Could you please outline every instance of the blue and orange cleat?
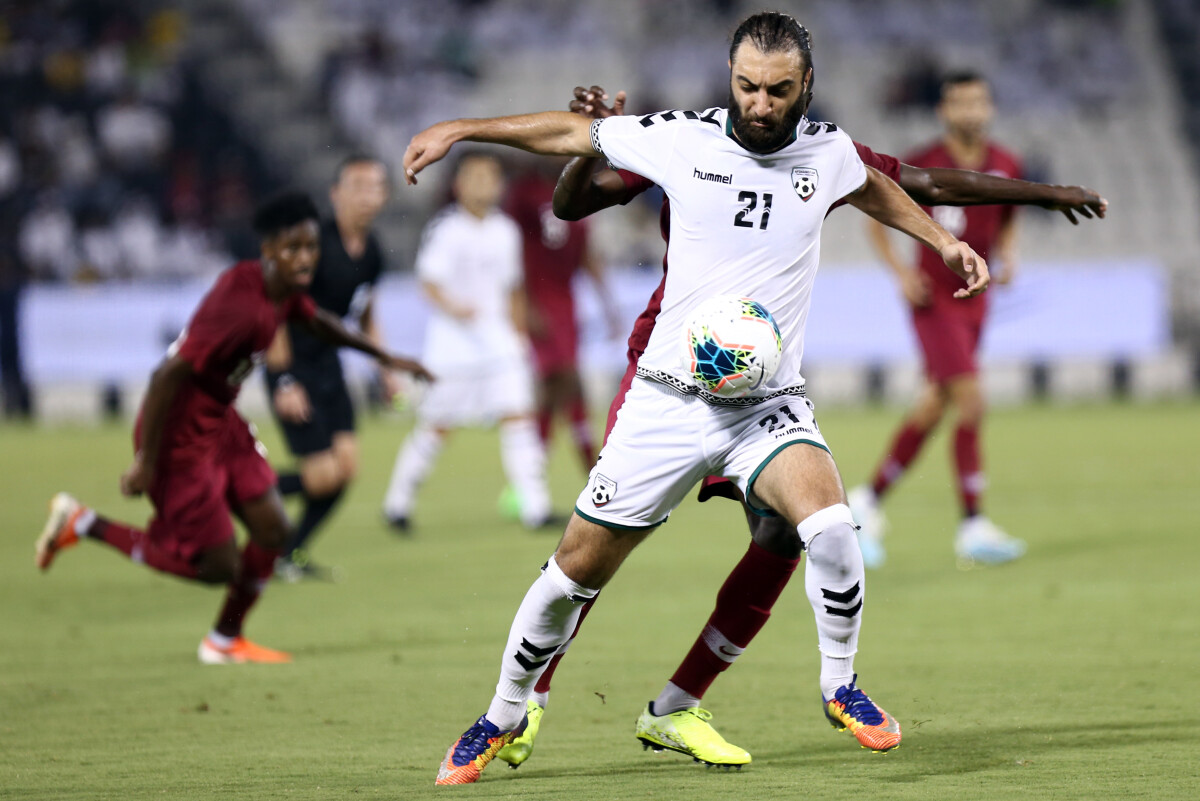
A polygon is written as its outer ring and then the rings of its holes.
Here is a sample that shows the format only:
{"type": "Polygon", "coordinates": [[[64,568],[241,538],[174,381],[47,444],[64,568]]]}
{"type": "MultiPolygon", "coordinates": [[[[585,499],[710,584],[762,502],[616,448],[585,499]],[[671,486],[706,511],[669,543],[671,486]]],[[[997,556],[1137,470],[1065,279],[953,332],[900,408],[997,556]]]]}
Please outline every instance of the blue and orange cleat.
{"type": "Polygon", "coordinates": [[[893,717],[875,703],[861,690],[855,686],[857,674],[850,684],[837,689],[833,699],[823,699],[825,716],[838,731],[849,729],[863,747],[876,752],[886,752],[898,746],[901,740],[900,724],[893,717]]]}
{"type": "Polygon", "coordinates": [[[515,729],[502,732],[482,715],[449,749],[439,768],[435,785],[453,785],[473,783],[478,780],[482,772],[501,749],[523,733],[528,723],[527,714],[515,729]]]}

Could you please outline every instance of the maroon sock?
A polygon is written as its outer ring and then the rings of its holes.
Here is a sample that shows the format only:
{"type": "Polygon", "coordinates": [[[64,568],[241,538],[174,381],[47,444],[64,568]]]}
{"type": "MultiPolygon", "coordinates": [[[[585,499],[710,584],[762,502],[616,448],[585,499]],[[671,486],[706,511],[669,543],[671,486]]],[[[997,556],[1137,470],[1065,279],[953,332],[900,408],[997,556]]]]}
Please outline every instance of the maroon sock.
{"type": "Polygon", "coordinates": [[[586,402],[584,396],[580,395],[570,401],[567,410],[567,415],[570,422],[575,443],[586,470],[590,471],[596,460],[595,445],[588,417],[586,402]]]}
{"type": "Polygon", "coordinates": [[[772,554],[754,542],[730,574],[718,594],[716,606],[704,629],[671,679],[672,684],[700,699],[718,675],[725,670],[748,645],[768,620],[773,606],[799,563],[799,559],[791,559],[772,554]]]}
{"type": "Polygon", "coordinates": [[[555,654],[535,685],[534,691],[542,693],[549,692],[553,675],[566,653],[567,649],[576,637],[580,627],[599,596],[598,594],[584,604],[575,628],[569,640],[555,654]]]}
{"type": "Polygon", "coordinates": [[[872,488],[877,498],[882,496],[903,473],[918,454],[930,431],[919,429],[910,423],[904,423],[897,433],[889,451],[880,465],[873,480],[872,488]]]}
{"type": "Polygon", "coordinates": [[[215,627],[217,632],[223,635],[233,637],[240,635],[245,617],[258,599],[273,572],[275,559],[281,552],[276,549],[266,549],[250,541],[243,550],[238,576],[229,586],[226,598],[215,627]]]}
{"type": "Polygon", "coordinates": [[[550,443],[553,423],[553,408],[548,406],[539,406],[536,412],[536,423],[539,437],[544,447],[548,447],[550,443]]]}
{"type": "Polygon", "coordinates": [[[985,483],[985,478],[982,469],[979,441],[979,429],[978,425],[959,424],[955,431],[953,446],[959,493],[964,516],[971,517],[979,513],[981,498],[985,483]]]}
{"type": "Polygon", "coordinates": [[[150,539],[146,531],[102,518],[97,517],[89,532],[89,538],[106,543],[129,557],[132,561],[143,563],[158,571],[193,580],[198,573],[194,565],[174,555],[164,551],[150,539]]]}

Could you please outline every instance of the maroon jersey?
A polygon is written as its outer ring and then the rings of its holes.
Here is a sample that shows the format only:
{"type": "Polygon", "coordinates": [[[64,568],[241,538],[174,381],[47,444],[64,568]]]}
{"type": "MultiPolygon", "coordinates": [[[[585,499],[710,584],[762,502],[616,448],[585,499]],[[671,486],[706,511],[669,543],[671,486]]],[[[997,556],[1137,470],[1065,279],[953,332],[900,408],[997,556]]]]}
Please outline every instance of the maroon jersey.
{"type": "MultiPolygon", "coordinates": [[[[950,233],[966,243],[987,261],[1002,228],[1014,215],[1016,208],[1010,205],[986,205],[965,207],[943,206],[922,208],[950,233]]],[[[932,280],[936,299],[945,299],[952,296],[953,292],[965,286],[965,282],[946,268],[938,253],[922,246],[919,250],[919,268],[932,280]]],[[[978,171],[1005,178],[1021,179],[1023,170],[1017,156],[990,142],[983,164],[978,167],[978,171]]],[[[955,162],[941,141],[908,156],[904,162],[917,167],[963,169],[962,165],[955,162]]],[[[986,293],[970,299],[958,300],[958,304],[981,305],[986,303],[986,293]]]]}
{"type": "MultiPolygon", "coordinates": [[[[660,310],[665,286],[667,263],[665,254],[663,261],[664,277],[652,295],[645,310],[637,318],[628,342],[630,362],[635,362],[645,350],[660,310]]],[[[896,182],[900,181],[901,162],[893,156],[878,153],[855,141],[856,150],[866,166],[875,168],[896,182]]],[[[637,174],[624,170],[617,170],[625,185],[627,193],[620,203],[626,204],[639,194],[654,186],[653,182],[637,174]]],[[[660,228],[664,241],[669,241],[669,200],[664,196],[660,216],[660,228]]],[[[844,197],[832,205],[830,211],[846,203],[844,197]]]]}
{"type": "Polygon", "coordinates": [[[535,174],[530,174],[512,183],[504,210],[517,222],[522,234],[525,290],[549,327],[575,326],[572,289],[572,277],[584,260],[588,240],[588,224],[582,221],[565,222],[554,215],[552,205],[555,183],[535,174]]]}
{"type": "Polygon", "coordinates": [[[208,441],[221,430],[229,414],[237,415],[232,406],[244,381],[271,343],[280,324],[289,319],[310,319],[315,315],[316,305],[306,293],[295,294],[276,304],[267,295],[261,262],[256,259],[239,263],[223,272],[197,308],[187,326],[167,353],[181,357],[191,365],[193,371],[181,385],[173,401],[163,433],[162,456],[171,458],[207,455],[220,443],[208,441]]]}

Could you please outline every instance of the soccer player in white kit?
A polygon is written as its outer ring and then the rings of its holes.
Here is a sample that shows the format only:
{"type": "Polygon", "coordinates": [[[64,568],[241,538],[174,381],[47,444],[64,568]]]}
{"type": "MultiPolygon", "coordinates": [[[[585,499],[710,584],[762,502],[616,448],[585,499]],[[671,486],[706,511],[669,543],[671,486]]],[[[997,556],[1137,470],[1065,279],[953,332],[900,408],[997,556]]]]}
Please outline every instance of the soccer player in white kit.
{"type": "Polygon", "coordinates": [[[465,426],[498,424],[503,468],[519,499],[521,520],[529,528],[539,528],[552,519],[550,497],[545,476],[545,452],[533,419],[534,396],[532,371],[523,335],[524,317],[520,232],[515,222],[495,207],[503,191],[503,173],[496,157],[483,153],[470,153],[460,159],[454,181],[456,202],[442,210],[427,224],[416,259],[416,271],[422,290],[433,307],[422,358],[437,366],[437,381],[430,385],[417,408],[417,425],[399,451],[384,502],[384,515],[394,527],[407,532],[418,488],[431,470],[449,431],[465,426]]]}
{"type": "Polygon", "coordinates": [[[805,584],[816,620],[821,661],[820,685],[826,715],[868,747],[883,752],[900,744],[900,725],[857,687],[853,667],[864,600],[864,570],[838,470],[813,418],[800,372],[804,330],[818,259],[821,225],[828,208],[840,198],[939,252],[947,266],[966,280],[965,297],[986,290],[988,276],[985,261],[927,217],[894,182],[862,164],[849,137],[832,124],[806,120],[803,101],[813,82],[808,32],[788,15],[765,11],[745,20],[735,33],[730,53],[730,107],[590,121],[566,111],[439,123],[414,137],[404,157],[407,181],[415,184],[418,171],[444,156],[455,142],[466,140],[505,144],[548,155],[603,155],[614,165],[641,174],[663,187],[671,206],[668,276],[660,315],[632,387],[560,544],[518,608],[502,658],[500,679],[489,710],[450,747],[438,771],[438,785],[475,782],[497,751],[523,731],[527,697],[550,658],[573,631],[581,607],[603,587],[632,549],[666,518],[696,482],[709,473],[731,477],[756,511],[783,516],[795,529],[807,553],[805,584]],[[732,400],[711,396],[694,385],[678,360],[683,323],[691,309],[710,296],[733,294],[755,298],[775,316],[785,348],[777,374],[749,397],[732,400]]]}

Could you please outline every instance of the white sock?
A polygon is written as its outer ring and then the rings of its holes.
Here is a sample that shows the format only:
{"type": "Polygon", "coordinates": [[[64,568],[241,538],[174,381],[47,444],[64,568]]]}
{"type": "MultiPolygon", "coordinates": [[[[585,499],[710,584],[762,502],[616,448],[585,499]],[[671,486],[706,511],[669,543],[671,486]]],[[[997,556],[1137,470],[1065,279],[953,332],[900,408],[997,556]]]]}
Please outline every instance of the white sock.
{"type": "Polygon", "coordinates": [[[500,439],[502,463],[509,482],[515,489],[520,500],[522,522],[528,526],[538,525],[550,514],[550,496],[545,475],[545,451],[534,422],[531,418],[519,418],[500,423],[500,439]]]}
{"type": "Polygon", "coordinates": [[[417,489],[429,474],[441,450],[443,438],[435,429],[419,423],[406,440],[397,456],[384,501],[384,513],[394,517],[407,517],[412,509],[417,489]]]}
{"type": "Polygon", "coordinates": [[[542,692],[535,691],[530,695],[530,699],[536,703],[544,709],[548,706],[548,699],[549,695],[548,691],[542,692]]]}
{"type": "Polygon", "coordinates": [[[212,644],[221,649],[227,649],[231,647],[236,638],[221,634],[214,629],[210,631],[207,637],[212,644]]]}
{"type": "Polygon", "coordinates": [[[651,714],[658,716],[664,716],[685,709],[699,707],[700,699],[683,690],[672,682],[668,682],[660,694],[652,703],[651,714]]]}
{"type": "Polygon", "coordinates": [[[84,538],[88,537],[97,517],[96,512],[89,508],[85,508],[80,515],[75,524],[75,529],[77,536],[84,538]]]}
{"type": "Polygon", "coordinates": [[[824,698],[831,699],[838,688],[853,681],[853,657],[856,652],[865,591],[863,563],[850,510],[845,504],[838,504],[817,512],[801,522],[797,529],[808,554],[805,571],[806,591],[815,615],[821,659],[820,687],[824,698]]]}
{"type": "Polygon", "coordinates": [[[581,609],[598,591],[581,586],[566,576],[552,556],[541,574],[529,589],[516,614],[502,658],[501,671],[495,694],[487,713],[487,719],[503,731],[516,728],[526,711],[526,703],[534,686],[554,654],[573,632],[581,609]]]}

